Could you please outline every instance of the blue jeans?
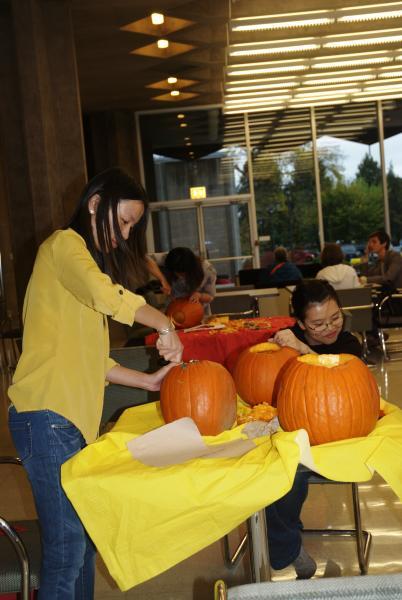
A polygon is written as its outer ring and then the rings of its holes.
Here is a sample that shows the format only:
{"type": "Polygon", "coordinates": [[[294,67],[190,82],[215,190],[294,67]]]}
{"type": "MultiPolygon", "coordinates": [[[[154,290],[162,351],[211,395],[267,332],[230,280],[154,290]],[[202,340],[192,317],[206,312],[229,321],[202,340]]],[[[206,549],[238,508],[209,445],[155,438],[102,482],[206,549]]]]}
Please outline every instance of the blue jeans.
{"type": "Polygon", "coordinates": [[[267,527],[270,562],[274,569],[283,569],[294,561],[297,557],[300,551],[302,542],[301,533],[303,525],[300,519],[301,510],[308,493],[308,478],[311,473],[302,467],[299,467],[296,473],[292,488],[287,494],[270,505],[265,508],[267,527]]]}
{"type": "Polygon", "coordinates": [[[14,407],[9,408],[9,428],[18,453],[28,474],[34,497],[41,529],[42,559],[38,600],[94,600],[95,549],[72,505],[61,487],[61,465],[85,446],[84,438],[78,429],[67,419],[49,410],[22,412],[18,413],[14,407]]]}

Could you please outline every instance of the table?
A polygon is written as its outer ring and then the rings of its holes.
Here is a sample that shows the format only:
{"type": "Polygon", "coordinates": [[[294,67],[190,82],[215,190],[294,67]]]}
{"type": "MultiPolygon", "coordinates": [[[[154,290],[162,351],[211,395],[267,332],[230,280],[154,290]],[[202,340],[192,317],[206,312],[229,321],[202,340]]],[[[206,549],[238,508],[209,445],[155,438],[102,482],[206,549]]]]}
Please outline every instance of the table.
{"type": "MultiPolygon", "coordinates": [[[[255,439],[256,447],[241,457],[226,459],[194,459],[181,464],[163,468],[149,467],[132,458],[126,446],[127,441],[163,424],[158,402],[128,409],[123,414],[113,429],[73,457],[62,466],[62,483],[65,491],[101,555],[111,575],[123,591],[162,572],[219,539],[255,513],[282,496],[290,489],[301,455],[309,452],[316,470],[327,478],[339,481],[369,481],[376,470],[402,501],[402,410],[382,400],[381,407],[385,415],[369,436],[309,447],[305,431],[281,432],[255,439]]],[[[242,425],[216,436],[203,438],[209,445],[242,438],[242,425]]]]}
{"type": "MultiPolygon", "coordinates": [[[[217,362],[225,366],[229,371],[233,371],[235,363],[242,350],[253,345],[266,341],[281,329],[292,327],[295,322],[294,318],[286,316],[275,316],[233,320],[229,321],[225,329],[205,331],[196,331],[185,333],[178,331],[179,336],[184,346],[183,359],[186,363],[190,360],[209,360],[217,362]]],[[[145,337],[145,345],[155,345],[158,335],[154,333],[145,337]]]]}

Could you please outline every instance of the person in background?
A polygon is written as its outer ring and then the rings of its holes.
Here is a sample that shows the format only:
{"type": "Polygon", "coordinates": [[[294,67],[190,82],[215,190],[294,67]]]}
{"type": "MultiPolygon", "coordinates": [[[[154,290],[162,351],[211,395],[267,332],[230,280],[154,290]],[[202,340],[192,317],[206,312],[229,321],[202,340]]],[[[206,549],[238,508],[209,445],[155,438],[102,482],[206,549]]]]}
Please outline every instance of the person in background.
{"type": "Polygon", "coordinates": [[[360,287],[360,283],[355,269],[349,265],[343,264],[344,259],[344,255],[339,244],[333,243],[326,244],[321,253],[321,263],[323,268],[317,273],[316,278],[328,281],[335,289],[344,289],[360,287]]]}
{"type": "Polygon", "coordinates": [[[280,246],[274,249],[274,264],[269,273],[268,278],[268,284],[274,286],[281,283],[296,282],[302,279],[302,274],[296,265],[288,260],[288,253],[285,247],[280,246]]]}
{"type": "Polygon", "coordinates": [[[146,304],[144,298],[129,290],[146,275],[145,234],[148,206],[144,189],[119,168],[112,168],[94,177],[84,188],[71,221],[64,229],[57,230],[40,245],[26,293],[23,313],[24,317],[23,350],[8,394],[12,403],[9,410],[9,427],[17,451],[27,472],[32,488],[40,524],[42,548],[39,600],[91,600],[94,596],[94,547],[61,485],[61,468],[63,463],[97,438],[103,407],[104,387],[107,382],[157,391],[165,375],[182,357],[182,345],[167,316],[146,304]],[[159,330],[157,345],[160,355],[171,363],[151,375],[120,366],[109,357],[108,316],[121,323],[130,325],[135,321],[159,330]]]}
{"type": "Polygon", "coordinates": [[[391,291],[396,288],[402,287],[402,256],[397,252],[390,249],[390,236],[383,230],[377,230],[369,235],[365,256],[361,258],[360,271],[360,281],[363,285],[372,283],[379,284],[391,291]],[[373,253],[377,255],[377,259],[374,264],[369,265],[369,254],[373,253]]]}
{"type": "MultiPolygon", "coordinates": [[[[289,346],[304,354],[310,353],[325,354],[349,353],[361,358],[362,348],[357,338],[350,333],[343,331],[343,316],[341,306],[335,290],[326,280],[311,280],[298,283],[291,297],[293,312],[297,322],[294,327],[277,332],[271,340],[282,346],[289,346]]],[[[282,569],[292,564],[295,568],[298,579],[307,579],[313,576],[317,566],[313,558],[307,553],[302,544],[302,523],[300,519],[301,510],[308,493],[308,471],[300,465],[297,471],[292,488],[287,494],[266,508],[269,550],[271,564],[274,569],[282,569]]]]}
{"type": "Polygon", "coordinates": [[[189,297],[191,302],[199,302],[204,305],[204,310],[208,310],[209,304],[216,295],[216,279],[217,275],[216,271],[210,262],[206,260],[202,260],[192,252],[191,248],[183,247],[177,247],[165,253],[152,254],[148,256],[148,268],[151,274],[159,280],[163,289],[168,290],[171,300],[178,298],[189,297]]]}

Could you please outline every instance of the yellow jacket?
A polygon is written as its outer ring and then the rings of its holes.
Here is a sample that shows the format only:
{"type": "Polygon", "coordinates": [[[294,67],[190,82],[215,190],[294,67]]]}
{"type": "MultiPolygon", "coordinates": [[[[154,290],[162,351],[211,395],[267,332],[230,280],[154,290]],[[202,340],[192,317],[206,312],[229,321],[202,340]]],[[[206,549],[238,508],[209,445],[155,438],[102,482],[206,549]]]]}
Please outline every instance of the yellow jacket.
{"type": "Polygon", "coordinates": [[[36,410],[49,409],[65,417],[79,428],[87,442],[92,442],[97,436],[102,412],[105,381],[105,375],[116,363],[109,358],[109,339],[107,317],[132,326],[136,310],[145,304],[145,299],[112,282],[109,276],[102,273],[90,254],[82,237],[72,230],[57,230],[40,246],[25,297],[23,316],[24,325],[23,350],[8,394],[18,412],[36,410]]]}

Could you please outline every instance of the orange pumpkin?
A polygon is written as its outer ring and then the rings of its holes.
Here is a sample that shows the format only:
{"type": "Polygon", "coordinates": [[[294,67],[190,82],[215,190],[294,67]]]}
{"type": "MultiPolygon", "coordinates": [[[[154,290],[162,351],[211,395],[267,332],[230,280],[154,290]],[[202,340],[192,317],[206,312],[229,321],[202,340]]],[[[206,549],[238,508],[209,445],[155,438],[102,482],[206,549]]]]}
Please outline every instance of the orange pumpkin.
{"type": "Polygon", "coordinates": [[[379,391],[374,377],[366,365],[358,358],[350,354],[330,355],[307,354],[299,357],[288,365],[280,381],[277,403],[279,422],[284,430],[291,431],[303,428],[308,432],[311,446],[349,438],[365,436],[374,429],[380,410],[380,400],[379,391]]]}
{"type": "Polygon", "coordinates": [[[204,310],[202,305],[198,302],[190,302],[188,298],[179,298],[172,301],[167,308],[166,313],[172,320],[176,328],[180,329],[192,327],[200,324],[204,315],[204,310]]]}
{"type": "Polygon", "coordinates": [[[253,406],[264,402],[272,405],[275,387],[277,384],[278,378],[288,361],[299,355],[297,351],[288,347],[281,347],[274,343],[266,342],[255,345],[244,350],[240,355],[237,361],[234,372],[234,379],[237,391],[243,401],[253,406]]]}
{"type": "Polygon", "coordinates": [[[164,421],[168,423],[183,417],[191,417],[197,425],[201,435],[216,435],[232,427],[236,419],[237,400],[236,391],[233,379],[229,372],[219,363],[204,360],[180,364],[171,369],[163,380],[160,393],[160,404],[164,421]]]}

